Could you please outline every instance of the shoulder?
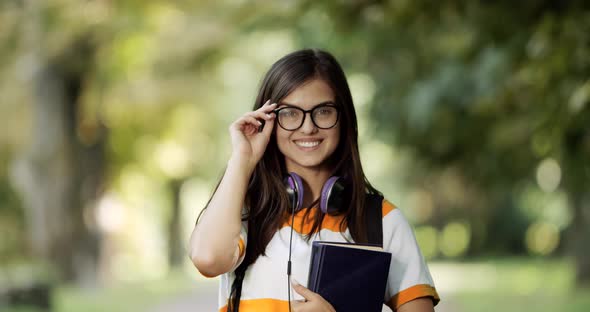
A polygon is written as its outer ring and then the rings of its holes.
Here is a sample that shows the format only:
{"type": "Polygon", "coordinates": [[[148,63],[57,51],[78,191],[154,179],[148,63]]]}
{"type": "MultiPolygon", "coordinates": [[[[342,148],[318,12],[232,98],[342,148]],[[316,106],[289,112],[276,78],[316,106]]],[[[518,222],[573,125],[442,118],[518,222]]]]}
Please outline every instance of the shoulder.
{"type": "Polygon", "coordinates": [[[398,208],[397,207],[397,206],[385,198],[383,198],[382,203],[382,216],[385,217],[390,213],[398,208]]]}
{"type": "Polygon", "coordinates": [[[385,240],[390,239],[396,236],[399,238],[407,239],[414,236],[412,226],[404,215],[401,209],[397,207],[394,203],[384,198],[382,204],[382,217],[384,237],[385,240]]]}
{"type": "Polygon", "coordinates": [[[393,203],[387,199],[383,197],[382,206],[382,212],[383,224],[392,226],[393,225],[402,223],[407,224],[408,222],[404,215],[398,206],[393,203]]]}

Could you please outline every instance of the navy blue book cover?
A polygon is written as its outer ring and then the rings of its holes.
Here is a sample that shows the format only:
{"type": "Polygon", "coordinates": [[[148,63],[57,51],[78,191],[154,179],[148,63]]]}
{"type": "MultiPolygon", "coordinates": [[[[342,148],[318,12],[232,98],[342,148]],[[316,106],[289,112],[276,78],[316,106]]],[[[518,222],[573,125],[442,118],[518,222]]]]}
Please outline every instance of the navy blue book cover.
{"type": "Polygon", "coordinates": [[[308,282],[308,288],[319,294],[326,300],[339,312],[356,312],[360,311],[367,312],[380,312],[384,301],[386,285],[391,261],[391,254],[383,251],[352,248],[345,246],[369,246],[353,244],[316,241],[312,246],[312,252],[308,282]]]}

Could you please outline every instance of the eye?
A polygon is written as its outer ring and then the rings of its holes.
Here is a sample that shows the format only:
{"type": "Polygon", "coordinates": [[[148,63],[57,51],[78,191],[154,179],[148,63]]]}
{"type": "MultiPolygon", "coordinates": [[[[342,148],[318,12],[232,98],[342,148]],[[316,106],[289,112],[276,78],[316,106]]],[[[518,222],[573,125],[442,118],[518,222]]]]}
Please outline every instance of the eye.
{"type": "Polygon", "coordinates": [[[333,114],[335,112],[335,108],[330,106],[325,106],[327,107],[321,107],[317,110],[316,114],[326,116],[333,114]]]}
{"type": "Polygon", "coordinates": [[[288,118],[298,117],[299,113],[296,109],[286,108],[287,109],[282,109],[279,113],[281,117],[288,118]]]}

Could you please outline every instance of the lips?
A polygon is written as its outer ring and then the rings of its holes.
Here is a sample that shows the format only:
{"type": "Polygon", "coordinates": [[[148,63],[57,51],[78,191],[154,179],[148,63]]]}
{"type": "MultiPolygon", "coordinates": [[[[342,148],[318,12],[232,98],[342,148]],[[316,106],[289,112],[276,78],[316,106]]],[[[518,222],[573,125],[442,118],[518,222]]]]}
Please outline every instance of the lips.
{"type": "Polygon", "coordinates": [[[294,142],[298,147],[305,148],[313,148],[318,146],[322,141],[323,140],[295,140],[294,142]]]}

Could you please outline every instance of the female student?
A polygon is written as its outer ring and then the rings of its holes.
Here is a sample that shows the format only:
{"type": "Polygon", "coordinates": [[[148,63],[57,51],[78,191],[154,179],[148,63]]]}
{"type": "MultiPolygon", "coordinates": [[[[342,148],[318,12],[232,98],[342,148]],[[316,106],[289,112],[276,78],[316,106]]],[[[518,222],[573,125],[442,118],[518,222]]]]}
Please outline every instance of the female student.
{"type": "MultiPolygon", "coordinates": [[[[219,311],[335,311],[331,304],[320,296],[306,288],[312,242],[316,240],[367,243],[368,226],[364,223],[369,206],[365,194],[380,194],[365,177],[359,156],[357,121],[353,102],[344,72],[333,56],[325,51],[307,49],[288,54],[276,62],[267,73],[260,88],[253,111],[244,114],[229,126],[232,145],[232,151],[224,174],[208,204],[199,217],[190,239],[190,256],[195,266],[206,277],[220,276],[219,311]],[[291,260],[291,288],[287,280],[287,263],[291,260]],[[343,187],[339,192],[333,191],[335,183],[343,187]],[[336,207],[329,207],[328,201],[340,202],[336,207]],[[293,190],[297,197],[293,207],[293,190]],[[342,198],[327,198],[335,194],[342,198]]],[[[411,227],[400,211],[389,201],[383,199],[381,207],[383,249],[393,254],[383,302],[395,311],[432,311],[439,299],[430,274],[416,241],[411,227]]]]}

